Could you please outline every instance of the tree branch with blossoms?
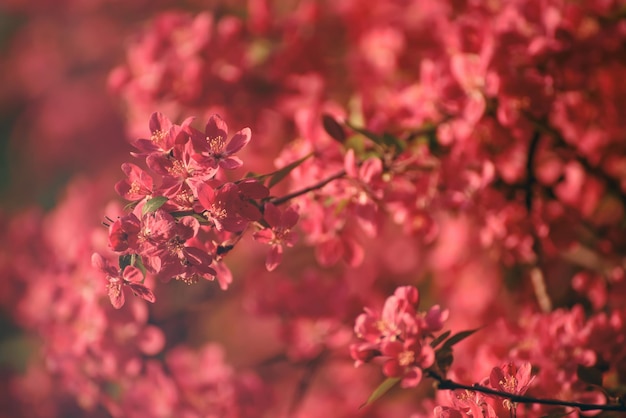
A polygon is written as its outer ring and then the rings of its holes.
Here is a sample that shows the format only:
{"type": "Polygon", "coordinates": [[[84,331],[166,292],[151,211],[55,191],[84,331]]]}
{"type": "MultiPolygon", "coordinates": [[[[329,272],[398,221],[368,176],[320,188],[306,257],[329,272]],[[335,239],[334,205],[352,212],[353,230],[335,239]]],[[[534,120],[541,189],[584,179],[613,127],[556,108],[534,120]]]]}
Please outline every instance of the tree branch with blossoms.
{"type": "MultiPolygon", "coordinates": [[[[94,264],[106,273],[109,284],[111,301],[117,309],[124,305],[123,283],[136,290],[141,284],[147,290],[139,294],[152,303],[155,299],[153,293],[135,278],[137,272],[153,274],[165,282],[173,278],[192,285],[201,279],[212,280],[217,279],[222,289],[226,289],[232,280],[231,273],[223,262],[223,257],[232,250],[251,226],[258,230],[252,235],[255,241],[272,246],[266,258],[266,269],[272,272],[281,262],[284,247],[292,247],[298,239],[294,231],[299,215],[295,205],[280,210],[278,206],[315,191],[349,175],[347,167],[311,185],[280,196],[270,196],[270,189],[284,179],[295,169],[311,157],[310,153],[285,166],[267,174],[248,176],[235,181],[227,181],[225,172],[239,168],[244,164],[236,154],[248,144],[251,138],[250,128],[244,128],[228,139],[228,126],[218,115],[210,116],[203,133],[191,126],[192,118],[187,119],[180,125],[174,124],[163,114],[155,112],[149,120],[150,138],[134,140],[133,144],[138,151],[130,154],[143,158],[151,173],[132,163],[123,163],[122,170],[127,176],[115,185],[117,193],[131,202],[126,206],[131,212],[115,220],[108,218],[109,247],[118,254],[120,267],[132,269],[134,280],[121,279],[108,267],[103,267],[104,256],[94,254],[94,264]]],[[[362,163],[351,158],[350,169],[354,177],[362,163]]],[[[374,140],[379,140],[374,134],[355,128],[374,140]]]]}
{"type": "MultiPolygon", "coordinates": [[[[167,281],[172,278],[191,284],[203,279],[218,281],[223,290],[232,282],[232,276],[222,259],[236,245],[251,226],[258,230],[253,235],[254,240],[272,246],[266,257],[266,269],[271,272],[281,263],[284,247],[292,247],[297,242],[294,230],[299,218],[297,207],[292,205],[280,210],[278,206],[342,180],[363,184],[363,192],[374,198],[380,193],[369,188],[373,178],[387,170],[391,173],[411,167],[395,163],[405,147],[389,134],[379,135],[346,123],[346,126],[372,142],[377,150],[376,156],[360,161],[352,148],[345,152],[344,168],[310,185],[276,197],[270,196],[270,189],[311,157],[311,153],[269,174],[247,177],[232,182],[225,179],[224,171],[241,167],[243,163],[235,154],[249,143],[251,134],[248,128],[239,131],[229,141],[227,124],[218,116],[211,116],[203,133],[190,126],[190,119],[177,126],[160,113],[154,113],[150,120],[151,137],[133,142],[138,151],[132,155],[144,157],[154,176],[134,164],[126,163],[121,167],[127,178],[115,184],[117,192],[130,201],[130,214],[108,222],[110,247],[119,254],[120,269],[115,268],[100,254],[93,254],[93,264],[106,274],[111,302],[118,309],[124,305],[124,289],[128,288],[147,301],[155,302],[154,295],[141,279],[149,273],[167,281]]],[[[489,384],[462,385],[444,377],[453,361],[452,347],[477,331],[469,330],[452,335],[449,331],[439,334],[449,313],[436,305],[427,312],[418,312],[419,291],[411,286],[403,286],[388,298],[380,314],[368,309],[356,319],[355,332],[364,342],[351,346],[351,354],[357,366],[370,361],[382,361],[382,370],[387,379],[372,395],[366,404],[372,403],[397,383],[406,388],[416,387],[426,376],[436,380],[438,389],[465,392],[452,395],[452,405],[438,407],[436,414],[456,412],[494,416],[493,407],[480,396],[486,395],[504,398],[506,408],[514,414],[516,403],[532,403],[592,410],[623,411],[624,404],[604,405],[536,398],[524,395],[533,380],[530,363],[525,362],[518,367],[513,362],[493,368],[490,377],[484,380],[489,384]]],[[[536,131],[531,142],[526,166],[528,177],[525,201],[529,210],[534,178],[534,160],[540,133],[536,131]]],[[[343,127],[330,117],[324,116],[325,130],[342,145],[346,139],[343,127]]],[[[305,377],[291,407],[299,403],[308,384],[305,377]]]]}
{"type": "Polygon", "coordinates": [[[626,404],[618,396],[612,404],[599,404],[540,398],[524,395],[536,378],[532,373],[531,363],[525,362],[518,366],[511,362],[492,369],[490,376],[473,385],[461,384],[445,377],[453,361],[453,346],[475,333],[477,330],[464,331],[454,335],[447,331],[435,337],[434,333],[441,330],[449,312],[436,305],[426,312],[418,312],[419,292],[413,286],[398,287],[393,295],[387,298],[381,312],[368,309],[356,319],[355,333],[362,342],[351,345],[351,354],[357,367],[367,362],[376,362],[381,365],[383,374],[388,377],[372,394],[364,406],[377,400],[399,382],[403,388],[416,387],[425,376],[434,379],[438,390],[451,390],[451,404],[436,407],[435,412],[436,417],[473,416],[497,417],[493,407],[482,395],[504,399],[503,405],[515,417],[517,404],[536,404],[576,408],[582,411],[626,411],[626,404]]]}
{"type": "Polygon", "coordinates": [[[445,378],[430,370],[425,371],[428,376],[437,381],[436,389],[443,390],[463,390],[477,392],[502,398],[514,403],[537,404],[577,408],[582,411],[611,411],[626,412],[626,406],[622,399],[617,399],[617,404],[592,404],[552,399],[546,399],[523,395],[495,389],[478,384],[468,385],[462,384],[445,378]]]}

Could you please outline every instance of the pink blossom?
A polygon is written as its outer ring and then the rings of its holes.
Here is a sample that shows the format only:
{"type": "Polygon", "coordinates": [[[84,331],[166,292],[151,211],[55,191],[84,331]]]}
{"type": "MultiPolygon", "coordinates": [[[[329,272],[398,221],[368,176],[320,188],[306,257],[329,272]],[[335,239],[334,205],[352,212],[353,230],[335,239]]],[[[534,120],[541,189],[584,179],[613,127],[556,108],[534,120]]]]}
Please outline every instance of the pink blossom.
{"type": "Polygon", "coordinates": [[[123,271],[114,267],[103,257],[99,253],[94,253],[92,257],[92,262],[94,266],[106,274],[106,278],[109,282],[107,286],[109,298],[114,308],[119,309],[124,305],[125,301],[123,290],[123,286],[128,286],[136,296],[153,303],[156,301],[155,297],[151,290],[142,284],[143,279],[143,275],[139,269],[131,265],[126,266],[123,271]]]}
{"type": "Polygon", "coordinates": [[[195,197],[197,194],[197,189],[199,184],[210,180],[216,175],[217,169],[214,163],[201,158],[195,151],[190,141],[184,144],[178,144],[172,148],[170,152],[166,154],[151,154],[146,159],[148,166],[157,173],[162,176],[162,182],[159,188],[160,192],[166,196],[173,196],[181,193],[181,189],[186,185],[192,192],[195,197]]]}
{"type": "Polygon", "coordinates": [[[138,250],[139,240],[139,234],[141,230],[141,222],[133,212],[129,214],[117,219],[109,226],[109,245],[112,250],[123,253],[128,252],[135,252],[138,250]]]}
{"type": "Polygon", "coordinates": [[[141,151],[137,156],[141,155],[160,154],[165,154],[171,151],[176,144],[181,144],[187,141],[189,137],[184,129],[192,120],[192,118],[185,120],[182,125],[174,125],[166,116],[159,112],[155,112],[150,116],[149,127],[151,135],[149,139],[136,139],[132,144],[141,151]]]}
{"type": "Polygon", "coordinates": [[[198,186],[198,197],[199,203],[195,209],[201,212],[215,227],[219,231],[225,230],[231,232],[241,232],[246,228],[250,221],[254,221],[259,219],[261,215],[257,207],[249,201],[251,198],[260,192],[263,197],[268,190],[262,187],[258,191],[256,187],[249,188],[245,185],[239,186],[233,183],[225,183],[216,188],[206,183],[200,183],[198,186]],[[245,193],[253,193],[249,196],[245,193]]]}
{"type": "Polygon", "coordinates": [[[151,195],[153,191],[153,180],[151,176],[139,167],[131,163],[124,163],[122,166],[122,170],[128,178],[119,182],[115,186],[115,190],[124,198],[131,201],[137,201],[151,195]]]}
{"type": "Polygon", "coordinates": [[[228,128],[226,122],[218,115],[212,115],[206,125],[204,134],[190,127],[191,139],[195,146],[202,154],[207,156],[217,165],[225,169],[232,170],[238,168],[243,164],[240,158],[234,155],[247,145],[251,138],[251,130],[248,128],[244,128],[236,133],[230,140],[227,140],[228,136],[228,128]]]}
{"type": "Polygon", "coordinates": [[[289,205],[285,210],[281,210],[271,203],[266,203],[264,207],[264,219],[269,227],[256,232],[254,235],[254,239],[259,242],[266,244],[271,245],[271,249],[267,256],[265,265],[268,271],[274,270],[280,263],[282,259],[283,250],[283,246],[292,247],[295,243],[297,238],[295,233],[292,229],[298,221],[299,215],[295,207],[289,205]]]}
{"type": "Polygon", "coordinates": [[[458,411],[463,412],[464,416],[491,418],[497,418],[498,416],[492,406],[486,401],[487,397],[484,395],[478,392],[467,390],[456,390],[451,393],[450,397],[454,406],[458,411]]]}
{"type": "Polygon", "coordinates": [[[423,374],[422,370],[428,368],[433,364],[435,357],[434,350],[427,344],[424,345],[415,339],[410,338],[403,342],[399,341],[391,341],[383,342],[381,349],[382,356],[385,361],[383,365],[383,373],[389,377],[398,377],[402,378],[401,385],[406,388],[417,386],[421,381],[423,374]]]}
{"type": "Polygon", "coordinates": [[[521,395],[525,393],[535,377],[531,375],[531,364],[528,362],[524,362],[521,366],[517,367],[515,364],[511,363],[504,364],[503,366],[493,368],[489,377],[489,384],[495,389],[505,392],[521,395]]]}

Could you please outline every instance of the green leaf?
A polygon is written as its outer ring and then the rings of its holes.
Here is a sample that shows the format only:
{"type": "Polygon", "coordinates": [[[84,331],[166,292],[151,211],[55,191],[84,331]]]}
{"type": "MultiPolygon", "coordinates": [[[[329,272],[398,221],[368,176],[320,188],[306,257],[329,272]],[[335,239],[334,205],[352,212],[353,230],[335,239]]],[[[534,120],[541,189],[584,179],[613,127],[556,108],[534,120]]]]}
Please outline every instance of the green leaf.
{"type": "Polygon", "coordinates": [[[131,211],[136,207],[139,202],[140,201],[134,201],[125,205],[123,209],[125,213],[126,212],[131,211]]]}
{"type": "Polygon", "coordinates": [[[0,367],[7,370],[16,371],[25,374],[29,364],[31,364],[33,355],[38,352],[38,347],[39,345],[35,338],[27,335],[16,334],[18,335],[4,335],[0,342],[0,367]]]}
{"type": "Polygon", "coordinates": [[[346,120],[346,125],[353,130],[359,133],[372,141],[379,146],[384,150],[388,150],[395,149],[396,154],[403,151],[406,147],[405,143],[394,136],[388,133],[384,133],[381,135],[376,134],[366,129],[358,127],[351,123],[346,120]]]}
{"type": "Polygon", "coordinates": [[[582,381],[589,384],[599,386],[601,387],[603,382],[603,373],[598,369],[594,367],[587,367],[579,364],[577,367],[577,377],[582,381]]]}
{"type": "Polygon", "coordinates": [[[135,255],[133,255],[133,263],[132,265],[139,269],[141,272],[144,279],[145,279],[147,271],[145,266],[143,263],[141,256],[135,255]]]}
{"type": "Polygon", "coordinates": [[[343,146],[347,149],[353,149],[356,154],[359,158],[359,159],[363,159],[362,156],[365,152],[365,141],[361,135],[351,135],[346,141],[343,146]]]}
{"type": "Polygon", "coordinates": [[[106,381],[108,382],[105,382],[103,386],[102,386],[105,393],[111,398],[115,400],[119,400],[122,396],[124,393],[124,391],[121,385],[122,384],[115,383],[110,381],[106,381]]]}
{"type": "Polygon", "coordinates": [[[393,135],[392,135],[388,133],[384,133],[382,138],[384,142],[387,146],[391,148],[395,148],[398,152],[402,152],[405,149],[406,145],[405,143],[401,141],[393,135]]]}
{"type": "Polygon", "coordinates": [[[290,172],[301,164],[313,155],[313,153],[309,153],[303,157],[291,163],[272,173],[268,183],[267,187],[270,188],[277,184],[290,174],[290,172]]]}
{"type": "Polygon", "coordinates": [[[328,135],[334,139],[338,142],[342,144],[346,141],[347,136],[343,128],[331,115],[327,114],[322,114],[322,121],[324,129],[328,135]]]}
{"type": "Polygon", "coordinates": [[[372,403],[381,397],[399,382],[401,378],[396,377],[394,378],[388,378],[379,385],[370,396],[366,402],[359,407],[362,408],[372,403]]]}
{"type": "Polygon", "coordinates": [[[480,329],[480,328],[475,329],[462,331],[456,334],[451,337],[444,343],[444,347],[451,347],[455,345],[466,338],[470,336],[474,333],[480,329]]]}
{"type": "Polygon", "coordinates": [[[346,121],[346,125],[353,130],[359,133],[367,138],[371,140],[375,143],[381,146],[385,145],[385,139],[382,137],[364,128],[361,128],[356,126],[352,124],[348,121],[346,121]]]}
{"type": "Polygon", "coordinates": [[[430,343],[431,347],[434,348],[447,338],[451,333],[451,331],[449,330],[440,335],[436,338],[430,343]]]}
{"type": "Polygon", "coordinates": [[[243,179],[261,179],[267,176],[263,175],[253,172],[246,172],[246,173],[243,177],[243,179]]]}
{"type": "MultiPolygon", "coordinates": [[[[337,204],[334,210],[334,212],[337,216],[339,214],[347,207],[350,202],[350,200],[348,199],[341,199],[337,204]]],[[[335,203],[334,198],[332,203],[335,203]]]]}
{"type": "Polygon", "coordinates": [[[154,212],[164,205],[168,200],[168,198],[164,196],[157,196],[147,201],[142,210],[142,214],[144,214],[144,215],[148,213],[154,212]]]}

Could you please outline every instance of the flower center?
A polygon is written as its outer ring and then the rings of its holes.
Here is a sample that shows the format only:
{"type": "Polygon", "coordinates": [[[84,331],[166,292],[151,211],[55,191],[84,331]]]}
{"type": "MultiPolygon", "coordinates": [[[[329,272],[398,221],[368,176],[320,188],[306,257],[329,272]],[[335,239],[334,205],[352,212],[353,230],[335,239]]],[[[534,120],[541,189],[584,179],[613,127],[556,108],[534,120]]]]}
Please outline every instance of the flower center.
{"type": "Polygon", "coordinates": [[[505,389],[505,391],[513,393],[516,391],[517,385],[517,379],[513,376],[506,376],[504,380],[500,380],[498,383],[505,389]]]}
{"type": "Polygon", "coordinates": [[[410,365],[414,363],[415,359],[415,354],[412,350],[408,350],[403,352],[398,355],[398,362],[401,366],[405,367],[410,365]]]}
{"type": "Polygon", "coordinates": [[[222,152],[225,142],[225,138],[220,135],[212,138],[207,136],[206,140],[209,146],[210,150],[212,154],[218,154],[222,152]]]}
{"type": "Polygon", "coordinates": [[[166,132],[164,132],[160,130],[157,130],[153,132],[150,138],[151,141],[157,144],[161,145],[165,136],[166,136],[166,132]]]}

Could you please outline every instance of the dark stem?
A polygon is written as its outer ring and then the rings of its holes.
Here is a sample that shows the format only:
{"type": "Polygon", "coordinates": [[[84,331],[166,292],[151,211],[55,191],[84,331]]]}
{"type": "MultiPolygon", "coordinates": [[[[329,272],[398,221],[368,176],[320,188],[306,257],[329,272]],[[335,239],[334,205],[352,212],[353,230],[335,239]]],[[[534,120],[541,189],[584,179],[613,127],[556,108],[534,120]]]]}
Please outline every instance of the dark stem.
{"type": "Polygon", "coordinates": [[[306,363],[304,372],[297,386],[289,407],[290,416],[298,409],[312,383],[316,373],[324,362],[328,354],[328,351],[322,351],[320,354],[306,363]]]}
{"type": "Polygon", "coordinates": [[[495,396],[507,399],[514,403],[537,404],[571,407],[578,408],[582,411],[598,410],[607,411],[626,411],[626,405],[621,404],[617,405],[601,404],[590,404],[550,399],[545,399],[519,395],[500,391],[485,387],[478,384],[470,385],[465,385],[446,379],[431,371],[427,370],[427,374],[438,382],[438,389],[449,390],[455,390],[459,389],[473,391],[495,396]]]}
{"type": "Polygon", "coordinates": [[[296,197],[303,195],[312,191],[320,189],[329,183],[342,177],[346,175],[346,171],[344,169],[319,182],[305,188],[295,191],[284,196],[270,199],[269,198],[269,202],[275,205],[279,205],[284,203],[296,197]]]}
{"type": "Polygon", "coordinates": [[[527,210],[530,215],[532,206],[532,197],[533,187],[536,182],[534,171],[534,160],[537,150],[539,142],[541,135],[537,129],[534,133],[529,146],[528,154],[528,158],[526,162],[527,181],[525,186],[526,188],[526,193],[525,202],[527,210]]]}
{"type": "Polygon", "coordinates": [[[525,113],[526,117],[532,122],[534,123],[537,129],[550,135],[557,140],[557,144],[573,152],[576,160],[591,174],[604,181],[608,189],[618,196],[624,207],[626,207],[626,194],[622,189],[620,180],[613,177],[606,172],[599,166],[590,161],[574,146],[566,141],[560,131],[549,124],[544,120],[536,118],[528,113],[525,113]]]}

